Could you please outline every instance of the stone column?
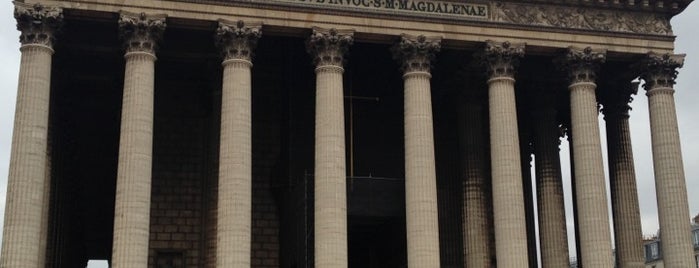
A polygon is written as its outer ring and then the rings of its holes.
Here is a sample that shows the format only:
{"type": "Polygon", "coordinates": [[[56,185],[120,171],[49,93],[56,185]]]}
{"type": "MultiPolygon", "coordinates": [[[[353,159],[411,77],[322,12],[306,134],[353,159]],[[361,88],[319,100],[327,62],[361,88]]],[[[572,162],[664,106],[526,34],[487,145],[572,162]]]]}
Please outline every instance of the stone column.
{"type": "MultiPolygon", "coordinates": [[[[527,241],[528,259],[529,267],[538,267],[538,253],[537,249],[536,220],[534,210],[534,190],[532,186],[532,179],[531,174],[533,149],[530,141],[531,139],[529,118],[520,115],[518,119],[519,123],[518,128],[520,145],[522,181],[523,191],[525,220],[526,226],[527,241]]],[[[524,113],[523,105],[519,108],[518,113],[524,113]]]]}
{"type": "Polygon", "coordinates": [[[51,68],[55,33],[62,23],[62,10],[58,8],[50,8],[39,5],[30,6],[22,3],[16,3],[14,14],[17,21],[17,28],[21,33],[20,38],[22,55],[19,76],[16,106],[7,191],[2,247],[0,259],[0,267],[43,267],[44,260],[39,260],[40,256],[45,256],[46,234],[48,212],[44,209],[49,201],[47,193],[49,185],[47,173],[48,163],[48,144],[49,106],[51,79],[51,68]]]}
{"type": "Polygon", "coordinates": [[[696,264],[693,259],[693,244],[688,233],[690,229],[687,193],[674,98],[674,86],[678,68],[682,67],[684,60],[684,55],[661,55],[650,53],[644,61],[644,69],[641,77],[645,82],[644,87],[647,91],[649,107],[655,180],[662,244],[663,260],[666,267],[692,267],[696,264]]]}
{"type": "Polygon", "coordinates": [[[640,214],[631,140],[629,129],[629,103],[632,99],[631,95],[637,93],[638,83],[622,82],[616,82],[614,86],[606,89],[602,98],[604,118],[606,122],[608,153],[608,160],[612,205],[612,209],[615,239],[617,268],[645,268],[645,263],[640,214]]]}
{"type": "Polygon", "coordinates": [[[149,221],[150,217],[151,197],[152,143],[153,136],[154,70],[156,43],[165,29],[165,17],[148,17],[144,14],[139,15],[122,13],[119,22],[120,33],[126,47],[125,59],[126,61],[122,108],[120,137],[116,191],[112,257],[112,268],[145,268],[148,264],[149,221]]]}
{"type": "Polygon", "coordinates": [[[490,128],[491,161],[493,204],[497,267],[528,267],[528,254],[522,178],[518,127],[515,96],[515,68],[519,58],[524,55],[525,44],[498,43],[491,41],[487,41],[483,57],[488,72],[490,128]]]}
{"type": "Polygon", "coordinates": [[[260,25],[247,25],[241,21],[234,23],[221,20],[216,33],[216,43],[223,53],[223,71],[220,130],[217,230],[216,267],[250,267],[251,258],[252,190],[252,159],[251,82],[252,53],[261,34],[260,25]]]}
{"type": "Polygon", "coordinates": [[[459,108],[457,129],[459,133],[459,151],[461,155],[461,174],[463,182],[463,215],[464,267],[476,267],[487,268],[491,267],[491,254],[490,250],[488,198],[487,176],[485,143],[487,139],[484,131],[484,113],[480,98],[473,97],[467,100],[463,106],[459,108]]]}
{"type": "Polygon", "coordinates": [[[570,82],[571,124],[574,138],[572,142],[575,174],[575,181],[579,229],[580,234],[579,238],[582,256],[580,256],[586,267],[607,268],[612,268],[614,264],[612,256],[611,235],[609,227],[606,187],[598,122],[598,108],[596,98],[596,72],[600,64],[604,62],[606,57],[606,51],[593,51],[590,47],[583,50],[570,48],[563,59],[564,66],[569,73],[570,82]]]}
{"type": "Polygon", "coordinates": [[[574,231],[576,254],[575,262],[576,262],[578,268],[584,268],[584,264],[582,262],[581,253],[580,238],[579,217],[577,201],[576,181],[575,172],[574,151],[573,144],[572,127],[570,121],[570,115],[563,124],[564,129],[567,139],[569,146],[569,160],[571,176],[570,175],[571,183],[572,201],[573,209],[574,231]]]}
{"type": "Polygon", "coordinates": [[[403,35],[399,43],[393,48],[394,56],[402,65],[404,84],[405,170],[406,220],[408,267],[435,268],[440,267],[440,256],[437,195],[432,110],[431,100],[430,71],[432,62],[440,49],[441,39],[422,36],[403,35]]]}
{"type": "Polygon", "coordinates": [[[557,122],[557,111],[555,107],[555,92],[541,90],[543,91],[536,97],[536,107],[533,111],[534,133],[533,143],[535,158],[535,171],[537,191],[539,234],[542,267],[568,267],[569,259],[564,199],[559,151],[561,131],[557,122]]]}
{"type": "Polygon", "coordinates": [[[316,80],[315,159],[315,222],[314,228],[315,236],[315,267],[340,268],[348,266],[347,217],[346,192],[346,167],[343,74],[344,55],[353,41],[353,31],[315,28],[307,44],[309,53],[314,57],[316,80]]]}

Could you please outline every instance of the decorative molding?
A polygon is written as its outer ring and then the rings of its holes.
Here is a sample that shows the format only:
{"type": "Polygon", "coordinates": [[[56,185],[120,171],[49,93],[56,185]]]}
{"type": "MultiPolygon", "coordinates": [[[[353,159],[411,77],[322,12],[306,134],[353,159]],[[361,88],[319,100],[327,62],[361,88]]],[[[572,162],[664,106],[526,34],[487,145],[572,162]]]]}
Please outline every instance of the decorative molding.
{"type": "Polygon", "coordinates": [[[46,7],[40,4],[35,4],[31,6],[20,2],[15,2],[14,16],[17,22],[17,30],[21,31],[20,38],[19,37],[21,45],[37,44],[49,47],[53,47],[56,33],[62,25],[63,21],[63,16],[62,9],[57,7],[46,7]]]}
{"type": "Polygon", "coordinates": [[[253,55],[253,51],[257,44],[258,39],[262,36],[261,28],[262,24],[260,23],[246,24],[242,21],[235,22],[231,22],[223,20],[219,20],[219,25],[216,31],[216,44],[222,51],[224,60],[235,59],[239,59],[251,61],[253,55]]]}
{"type": "Polygon", "coordinates": [[[519,59],[524,56],[526,46],[524,43],[514,44],[507,42],[500,43],[487,39],[485,48],[482,54],[479,55],[481,62],[486,66],[489,79],[504,77],[514,78],[516,72],[516,68],[519,63],[519,59]]]}
{"type": "Polygon", "coordinates": [[[349,50],[349,46],[353,44],[354,39],[353,35],[355,31],[349,30],[325,29],[314,27],[313,32],[307,42],[307,50],[314,58],[314,63],[317,67],[324,66],[333,66],[342,67],[344,62],[344,54],[349,50]]]}
{"type": "Polygon", "coordinates": [[[606,61],[606,50],[594,50],[590,47],[582,49],[571,47],[569,47],[566,53],[563,57],[556,60],[558,65],[568,72],[568,77],[571,84],[581,83],[585,82],[590,83],[595,83],[600,65],[606,61]]]}
{"type": "Polygon", "coordinates": [[[394,58],[401,63],[401,67],[404,73],[417,72],[424,72],[429,73],[436,55],[441,50],[441,38],[439,37],[414,36],[403,34],[399,42],[391,48],[394,58]]]}
{"type": "Polygon", "coordinates": [[[161,38],[166,26],[165,15],[155,15],[149,16],[144,13],[138,14],[123,12],[122,11],[118,23],[121,37],[126,48],[126,53],[135,52],[144,52],[154,54],[157,47],[157,43],[161,38]]]}
{"type": "Polygon", "coordinates": [[[646,58],[640,63],[639,69],[641,69],[640,76],[645,82],[644,87],[648,92],[649,95],[652,90],[658,88],[667,88],[672,89],[674,85],[678,73],[677,69],[683,67],[685,56],[684,54],[659,54],[651,52],[647,54],[646,58]]]}
{"type": "Polygon", "coordinates": [[[568,6],[538,5],[515,3],[495,2],[491,7],[492,21],[497,22],[531,26],[539,26],[566,29],[585,30],[642,34],[673,36],[672,28],[667,14],[603,9],[568,6]]]}

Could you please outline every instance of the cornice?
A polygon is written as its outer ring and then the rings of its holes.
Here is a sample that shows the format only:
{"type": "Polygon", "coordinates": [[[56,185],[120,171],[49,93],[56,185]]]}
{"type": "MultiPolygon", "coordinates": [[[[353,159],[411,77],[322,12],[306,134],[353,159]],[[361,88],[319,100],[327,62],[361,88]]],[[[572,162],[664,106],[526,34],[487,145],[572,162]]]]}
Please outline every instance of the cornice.
{"type": "MultiPolygon", "coordinates": [[[[403,34],[441,36],[444,40],[443,47],[471,46],[486,40],[508,40],[515,43],[526,43],[533,48],[564,48],[570,46],[591,47],[604,47],[613,52],[632,53],[645,53],[652,51],[671,53],[673,49],[674,36],[669,28],[668,17],[652,10],[608,8],[596,2],[609,0],[587,0],[595,4],[582,4],[582,0],[525,0],[521,1],[507,0],[434,0],[434,3],[449,3],[488,7],[486,17],[442,16],[427,12],[392,11],[385,7],[374,10],[370,8],[355,9],[337,6],[328,7],[327,2],[340,0],[324,0],[325,4],[308,4],[309,1],[291,0],[154,0],[150,1],[126,0],[24,0],[28,3],[49,3],[62,7],[69,18],[76,14],[89,21],[88,11],[119,13],[122,9],[134,12],[166,13],[173,24],[181,19],[191,19],[203,22],[211,22],[205,27],[209,27],[219,19],[255,21],[265,21],[265,31],[270,34],[283,34],[306,35],[309,26],[313,25],[328,28],[357,29],[355,39],[382,43],[393,42],[396,35],[403,34]],[[572,23],[570,18],[561,22],[545,16],[551,14],[544,12],[552,8],[563,8],[587,14],[588,18],[582,20],[589,24],[572,23]],[[517,18],[496,17],[497,10],[492,7],[502,3],[526,14],[527,8],[535,7],[534,15],[517,18]],[[635,28],[613,27],[614,20],[628,21],[635,28]],[[639,16],[645,16],[648,20],[633,21],[639,16]],[[604,17],[598,14],[612,14],[604,17]],[[657,26],[657,30],[647,30],[657,26]]],[[[432,0],[409,0],[427,2],[432,0]]]]}

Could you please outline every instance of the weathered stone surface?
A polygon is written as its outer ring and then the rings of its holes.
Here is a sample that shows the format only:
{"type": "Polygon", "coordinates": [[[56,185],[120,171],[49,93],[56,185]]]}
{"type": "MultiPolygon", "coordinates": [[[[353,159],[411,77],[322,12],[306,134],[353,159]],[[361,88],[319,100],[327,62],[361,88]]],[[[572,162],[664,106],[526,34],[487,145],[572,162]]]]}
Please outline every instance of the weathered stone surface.
{"type": "Polygon", "coordinates": [[[490,134],[491,166],[496,168],[491,168],[495,238],[495,249],[498,267],[528,267],[528,256],[523,187],[521,167],[519,136],[515,95],[515,83],[514,74],[516,62],[524,53],[524,45],[512,45],[508,42],[497,43],[492,41],[488,41],[480,57],[481,62],[489,73],[488,79],[490,134]]]}
{"type": "Polygon", "coordinates": [[[646,82],[644,86],[647,92],[649,108],[654,171],[660,227],[662,234],[662,240],[663,260],[666,267],[691,267],[694,263],[691,237],[686,234],[690,227],[687,220],[688,204],[686,184],[679,135],[673,88],[677,74],[677,69],[683,66],[684,60],[684,55],[659,54],[649,53],[646,58],[642,61],[641,78],[646,82]]]}
{"type": "Polygon", "coordinates": [[[435,162],[433,125],[430,74],[431,60],[438,51],[440,40],[421,36],[416,37],[403,35],[400,41],[394,49],[394,54],[403,65],[404,93],[405,170],[406,216],[408,267],[435,268],[440,266],[440,256],[437,188],[435,162]]]}
{"type": "Polygon", "coordinates": [[[315,266],[321,268],[341,268],[348,267],[347,213],[345,143],[345,120],[343,78],[343,70],[344,55],[348,50],[353,40],[351,30],[343,30],[315,28],[307,44],[308,52],[314,56],[316,79],[315,141],[315,163],[314,167],[315,187],[315,223],[314,227],[315,239],[315,266]]]}
{"type": "Polygon", "coordinates": [[[672,29],[667,15],[644,12],[634,12],[596,8],[575,7],[563,6],[496,2],[492,12],[494,21],[514,24],[518,25],[535,26],[565,30],[591,30],[605,32],[619,32],[654,35],[672,35],[672,29]]]}
{"type": "Polygon", "coordinates": [[[51,72],[54,35],[62,21],[62,10],[58,8],[48,8],[41,5],[28,6],[18,2],[15,8],[15,15],[22,45],[20,49],[22,54],[20,66],[16,108],[9,169],[8,185],[3,234],[2,251],[0,258],[0,267],[42,267],[44,262],[39,256],[45,256],[47,235],[46,231],[48,214],[47,207],[50,181],[48,141],[50,92],[51,88],[51,72]]]}
{"type": "Polygon", "coordinates": [[[606,181],[604,173],[598,119],[598,107],[596,95],[596,71],[605,58],[605,51],[597,52],[590,48],[581,49],[570,48],[566,54],[563,63],[569,75],[569,82],[571,118],[571,126],[574,138],[572,144],[575,178],[575,194],[578,217],[579,236],[582,256],[579,256],[585,266],[614,268],[614,262],[612,258],[611,232],[609,226],[606,181]]]}
{"type": "Polygon", "coordinates": [[[117,268],[144,268],[148,266],[148,254],[151,200],[152,172],[152,165],[155,68],[155,48],[159,35],[164,29],[164,18],[152,19],[144,14],[135,17],[125,12],[120,19],[120,29],[126,48],[125,60],[126,58],[121,123],[114,221],[114,235],[111,266],[117,268]]]}

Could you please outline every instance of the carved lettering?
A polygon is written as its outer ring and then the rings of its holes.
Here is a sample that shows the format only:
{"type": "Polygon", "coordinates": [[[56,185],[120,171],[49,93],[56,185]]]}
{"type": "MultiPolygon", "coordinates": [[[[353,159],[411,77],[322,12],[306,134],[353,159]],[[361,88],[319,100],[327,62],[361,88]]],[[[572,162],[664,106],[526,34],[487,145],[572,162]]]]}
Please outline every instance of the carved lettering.
{"type": "Polygon", "coordinates": [[[458,17],[476,19],[488,19],[489,15],[489,9],[488,5],[457,2],[422,0],[267,0],[271,3],[286,3],[314,7],[345,10],[349,9],[375,11],[383,12],[437,16],[458,17]]]}

